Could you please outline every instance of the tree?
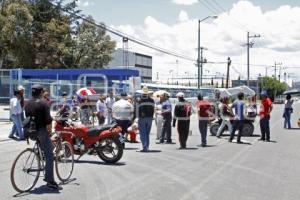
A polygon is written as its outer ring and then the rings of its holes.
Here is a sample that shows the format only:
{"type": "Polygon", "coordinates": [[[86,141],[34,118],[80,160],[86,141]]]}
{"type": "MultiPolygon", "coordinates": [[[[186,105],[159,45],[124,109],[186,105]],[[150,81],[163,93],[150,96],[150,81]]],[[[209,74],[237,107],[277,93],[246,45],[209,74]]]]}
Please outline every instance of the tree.
{"type": "Polygon", "coordinates": [[[269,96],[273,99],[277,96],[282,94],[287,88],[287,84],[274,79],[275,78],[267,77],[262,77],[260,84],[261,89],[267,91],[269,96]]]}
{"type": "Polygon", "coordinates": [[[74,62],[73,61],[74,66],[84,68],[101,68],[109,63],[112,59],[111,55],[115,49],[116,43],[110,39],[110,36],[106,35],[105,29],[92,25],[95,23],[92,17],[90,15],[85,22],[84,20],[77,28],[77,33],[74,38],[74,49],[72,50],[73,54],[74,62]]]}

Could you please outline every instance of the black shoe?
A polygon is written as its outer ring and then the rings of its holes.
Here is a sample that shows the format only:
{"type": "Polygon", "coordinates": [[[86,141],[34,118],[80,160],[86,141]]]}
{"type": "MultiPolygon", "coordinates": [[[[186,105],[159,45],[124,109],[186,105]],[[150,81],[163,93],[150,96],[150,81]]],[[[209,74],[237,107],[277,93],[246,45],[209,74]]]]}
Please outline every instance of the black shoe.
{"type": "Polygon", "coordinates": [[[55,181],[50,181],[52,182],[48,182],[46,186],[51,189],[56,190],[62,190],[62,187],[58,185],[55,181]]]}
{"type": "Polygon", "coordinates": [[[223,137],[219,136],[215,136],[220,139],[223,137]]]}
{"type": "Polygon", "coordinates": [[[232,139],[229,139],[228,142],[232,143],[232,139]]]}
{"type": "Polygon", "coordinates": [[[243,142],[239,140],[236,142],[239,144],[243,144],[243,142]]]}
{"type": "Polygon", "coordinates": [[[270,139],[267,139],[266,142],[270,142],[270,139]]]}
{"type": "Polygon", "coordinates": [[[179,147],[179,151],[180,150],[186,149],[186,147],[179,147]]]}
{"type": "Polygon", "coordinates": [[[259,141],[265,141],[265,139],[264,138],[260,138],[260,139],[257,140],[259,141]]]}

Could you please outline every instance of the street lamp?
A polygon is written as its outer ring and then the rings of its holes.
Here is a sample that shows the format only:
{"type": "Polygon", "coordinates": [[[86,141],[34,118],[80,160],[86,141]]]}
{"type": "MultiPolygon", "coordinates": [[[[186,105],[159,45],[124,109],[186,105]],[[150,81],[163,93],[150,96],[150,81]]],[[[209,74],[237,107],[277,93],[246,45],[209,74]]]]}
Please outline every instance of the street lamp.
{"type": "Polygon", "coordinates": [[[203,20],[198,20],[198,57],[197,61],[198,73],[198,85],[197,83],[198,89],[199,89],[202,84],[202,72],[200,77],[200,67],[202,70],[202,63],[203,65],[202,61],[203,62],[202,54],[200,54],[201,49],[200,46],[201,48],[200,41],[200,23],[205,20],[210,18],[214,18],[214,19],[218,17],[216,16],[208,16],[202,19],[203,20]]]}

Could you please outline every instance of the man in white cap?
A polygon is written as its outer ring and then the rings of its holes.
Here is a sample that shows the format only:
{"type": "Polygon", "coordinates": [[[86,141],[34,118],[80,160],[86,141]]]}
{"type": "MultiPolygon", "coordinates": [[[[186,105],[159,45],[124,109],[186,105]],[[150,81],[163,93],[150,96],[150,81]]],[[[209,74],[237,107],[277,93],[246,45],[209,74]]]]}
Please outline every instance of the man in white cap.
{"type": "Polygon", "coordinates": [[[180,148],[178,149],[186,149],[186,142],[188,138],[190,122],[191,108],[191,104],[184,99],[184,93],[182,92],[180,92],[176,94],[176,95],[178,99],[178,103],[175,105],[174,112],[173,123],[173,127],[175,127],[176,121],[177,119],[177,129],[179,137],[180,148]]]}
{"type": "Polygon", "coordinates": [[[139,101],[138,100],[137,105],[136,110],[137,108],[138,126],[140,135],[140,139],[142,143],[142,147],[141,152],[148,152],[149,150],[150,141],[149,137],[151,129],[154,112],[155,104],[154,100],[150,97],[151,91],[149,91],[147,87],[143,87],[142,91],[141,92],[141,97],[139,101]]]}

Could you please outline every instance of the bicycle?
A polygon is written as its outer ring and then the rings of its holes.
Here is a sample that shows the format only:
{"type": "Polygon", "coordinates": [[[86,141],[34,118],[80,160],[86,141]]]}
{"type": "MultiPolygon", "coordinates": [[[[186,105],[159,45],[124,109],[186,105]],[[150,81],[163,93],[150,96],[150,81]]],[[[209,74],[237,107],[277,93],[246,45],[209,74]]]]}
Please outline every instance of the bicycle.
{"type": "MultiPolygon", "coordinates": [[[[22,151],[15,159],[11,168],[10,177],[13,188],[18,192],[22,193],[25,192],[29,192],[36,184],[39,178],[41,170],[45,175],[45,160],[44,154],[36,137],[30,137],[30,139],[35,141],[33,148],[28,148],[22,151]]],[[[55,169],[57,176],[60,181],[65,182],[69,180],[73,172],[74,166],[74,155],[72,147],[68,142],[63,141],[59,133],[54,133],[51,138],[52,143],[54,148],[53,150],[55,162],[55,169]]],[[[29,140],[27,137],[27,143],[29,146],[29,140]]]]}

